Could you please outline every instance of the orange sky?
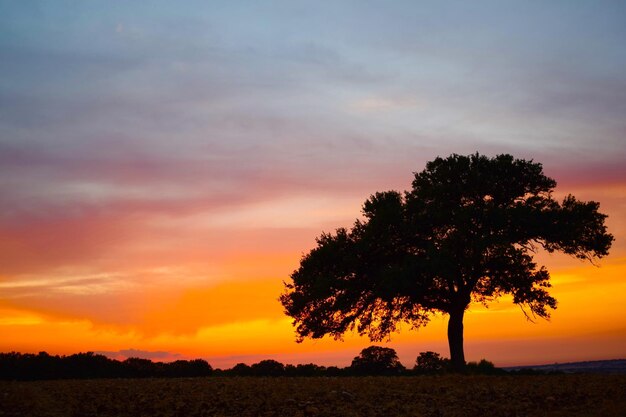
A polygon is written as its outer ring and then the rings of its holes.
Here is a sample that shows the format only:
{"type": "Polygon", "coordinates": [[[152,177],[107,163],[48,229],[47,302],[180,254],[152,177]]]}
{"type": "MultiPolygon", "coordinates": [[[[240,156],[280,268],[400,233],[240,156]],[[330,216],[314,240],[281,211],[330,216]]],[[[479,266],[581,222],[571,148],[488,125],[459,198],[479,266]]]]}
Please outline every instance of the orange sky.
{"type": "MultiPolygon", "coordinates": [[[[0,285],[3,297],[0,303],[0,350],[29,352],[44,351],[66,354],[87,350],[113,353],[125,349],[163,353],[158,359],[204,357],[216,366],[230,366],[239,361],[250,362],[264,358],[274,358],[287,362],[311,362],[346,365],[369,341],[351,334],[342,342],[327,339],[296,344],[293,330],[277,299],[282,290],[282,282],[297,265],[301,253],[311,248],[318,231],[305,228],[269,230],[271,225],[261,230],[244,219],[263,218],[266,208],[245,208],[243,213],[229,212],[223,217],[239,225],[228,232],[192,219],[175,220],[178,236],[166,232],[158,241],[149,231],[140,239],[134,235],[130,247],[124,247],[125,233],[97,237],[115,239],[126,253],[125,258],[110,255],[100,260],[110,271],[95,273],[67,268],[48,273],[43,270],[29,275],[4,276],[0,285]],[[188,221],[194,232],[187,232],[181,224],[188,221]]],[[[560,301],[551,321],[528,322],[519,309],[505,298],[487,308],[474,304],[465,318],[467,360],[475,360],[485,357],[501,365],[624,357],[626,342],[626,316],[622,297],[626,290],[626,254],[620,241],[626,236],[624,208],[626,197],[622,184],[575,189],[579,198],[600,200],[602,211],[609,214],[608,227],[617,238],[612,254],[594,266],[562,255],[539,254],[539,259],[551,269],[553,286],[552,294],[560,301]]],[[[435,317],[429,326],[418,331],[405,330],[393,335],[389,346],[396,348],[405,364],[410,365],[421,350],[436,350],[447,356],[445,318],[435,317]]],[[[309,210],[316,212],[321,224],[347,225],[351,223],[349,212],[357,212],[358,202],[327,202],[309,210]]],[[[23,256],[22,262],[43,262],[37,253],[23,254],[18,247],[14,257],[23,256]]],[[[171,227],[169,218],[160,227],[171,227]]],[[[224,221],[213,218],[211,223],[224,221]]]]}

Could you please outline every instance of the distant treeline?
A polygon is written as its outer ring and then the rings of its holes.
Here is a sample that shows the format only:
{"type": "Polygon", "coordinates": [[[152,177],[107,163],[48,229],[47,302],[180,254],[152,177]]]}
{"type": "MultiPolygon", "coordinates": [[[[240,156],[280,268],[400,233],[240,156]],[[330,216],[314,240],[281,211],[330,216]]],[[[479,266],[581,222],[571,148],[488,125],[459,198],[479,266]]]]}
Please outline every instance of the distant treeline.
{"type": "Polygon", "coordinates": [[[110,359],[105,356],[91,352],[74,354],[67,356],[50,355],[44,351],[37,354],[12,353],[0,353],[0,379],[19,380],[64,379],[109,378],[176,377],[210,376],[214,369],[204,360],[199,359],[187,361],[179,360],[170,363],[154,362],[147,359],[131,358],[121,361],[110,359]]]}
{"type": "MultiPolygon", "coordinates": [[[[20,353],[0,353],[0,379],[10,380],[78,379],[101,378],[193,377],[218,376],[294,376],[347,376],[370,375],[409,375],[443,373],[448,371],[449,361],[433,352],[421,352],[413,369],[407,369],[400,363],[394,349],[372,346],[363,350],[359,356],[355,357],[351,365],[344,368],[334,366],[326,367],[313,364],[286,365],[270,359],[249,365],[240,363],[229,369],[215,369],[206,361],[201,359],[189,360],[178,360],[167,363],[138,358],[129,358],[122,361],[111,359],[103,355],[91,352],[74,354],[68,356],[50,355],[44,351],[38,354],[20,353]]],[[[468,373],[504,373],[490,362],[484,360],[479,363],[468,363],[468,373]]]]}

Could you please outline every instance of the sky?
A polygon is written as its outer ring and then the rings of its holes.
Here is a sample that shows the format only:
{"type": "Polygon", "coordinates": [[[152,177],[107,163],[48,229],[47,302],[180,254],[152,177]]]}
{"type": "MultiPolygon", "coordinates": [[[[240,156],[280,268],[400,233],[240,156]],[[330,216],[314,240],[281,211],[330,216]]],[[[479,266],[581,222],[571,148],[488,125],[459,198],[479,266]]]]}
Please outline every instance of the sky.
{"type": "MultiPolygon", "coordinates": [[[[550,321],[529,322],[507,298],[486,308],[473,305],[465,316],[465,344],[467,360],[488,359],[501,366],[626,357],[626,163],[626,3],[619,1],[195,1],[0,1],[0,351],[71,353],[94,350],[117,358],[137,356],[158,360],[203,358],[219,368],[271,358],[285,362],[346,366],[370,341],[351,333],[342,341],[326,339],[296,343],[294,330],[277,299],[302,255],[314,247],[316,236],[353,223],[365,199],[376,191],[409,189],[413,175],[435,157],[478,152],[490,156],[505,153],[543,163],[545,173],[557,180],[556,198],[572,193],[579,199],[598,201],[615,240],[609,256],[592,264],[560,255],[538,254],[538,260],[550,270],[558,305],[550,321]]],[[[384,345],[395,348],[405,366],[412,366],[419,352],[433,350],[447,357],[446,318],[439,316],[419,332],[405,326],[384,345]]]]}

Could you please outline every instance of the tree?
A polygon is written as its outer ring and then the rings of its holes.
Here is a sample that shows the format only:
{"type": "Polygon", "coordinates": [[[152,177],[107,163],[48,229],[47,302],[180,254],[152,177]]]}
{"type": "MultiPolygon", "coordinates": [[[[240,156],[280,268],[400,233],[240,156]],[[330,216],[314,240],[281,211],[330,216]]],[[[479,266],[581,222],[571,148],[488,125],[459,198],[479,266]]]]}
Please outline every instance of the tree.
{"type": "Polygon", "coordinates": [[[496,368],[493,363],[482,358],[479,362],[471,362],[467,363],[467,372],[469,373],[486,375],[503,374],[507,373],[502,369],[496,368]]]}
{"type": "Polygon", "coordinates": [[[237,376],[249,376],[252,374],[251,367],[248,365],[244,363],[237,363],[233,368],[229,370],[230,373],[237,376]]]}
{"type": "Polygon", "coordinates": [[[164,365],[165,370],[164,371],[167,376],[178,377],[190,377],[209,376],[213,371],[212,366],[202,359],[195,359],[190,361],[184,360],[178,360],[164,365]]]}
{"type": "Polygon", "coordinates": [[[370,346],[370,347],[363,349],[359,355],[353,359],[350,369],[356,374],[371,375],[396,375],[402,372],[405,368],[400,362],[394,349],[377,346],[370,346]]]}
{"type": "Polygon", "coordinates": [[[441,373],[445,371],[449,368],[449,360],[441,357],[438,353],[430,351],[420,352],[416,359],[416,363],[414,369],[415,372],[428,374],[441,373]]]}
{"type": "Polygon", "coordinates": [[[250,369],[252,375],[261,376],[280,376],[284,374],[285,370],[285,366],[281,363],[275,360],[267,359],[251,365],[250,369]]]}
{"type": "Polygon", "coordinates": [[[558,251],[589,261],[607,255],[613,239],[604,225],[606,215],[598,213],[598,202],[583,202],[568,194],[560,203],[551,196],[557,182],[543,174],[542,164],[502,154],[492,158],[477,154],[464,156],[454,154],[446,158],[438,158],[426,164],[426,169],[415,174],[411,190],[402,194],[396,191],[378,192],[365,201],[362,210],[364,219],[356,221],[352,229],[340,228],[317,238],[317,246],[302,257],[299,268],[291,274],[291,279],[280,299],[287,315],[293,317],[298,340],[332,335],[339,340],[346,331],[353,330],[375,342],[387,338],[401,322],[408,322],[414,329],[426,325],[434,313],[448,314],[448,337],[452,367],[459,371],[464,370],[463,329],[464,313],[472,301],[485,304],[508,293],[527,317],[550,318],[549,310],[556,308],[556,301],[548,292],[550,276],[546,268],[535,263],[532,257],[540,247],[550,252],[558,251]]]}

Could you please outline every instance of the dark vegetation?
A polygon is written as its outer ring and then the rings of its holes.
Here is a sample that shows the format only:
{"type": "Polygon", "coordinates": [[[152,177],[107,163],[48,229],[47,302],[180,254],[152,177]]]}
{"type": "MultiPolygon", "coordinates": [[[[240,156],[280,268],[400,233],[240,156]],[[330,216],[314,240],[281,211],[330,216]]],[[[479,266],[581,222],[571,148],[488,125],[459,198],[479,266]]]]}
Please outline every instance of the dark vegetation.
{"type": "Polygon", "coordinates": [[[45,352],[37,354],[24,354],[13,352],[9,353],[0,353],[0,379],[17,380],[68,379],[103,378],[134,378],[157,377],[186,377],[207,376],[212,374],[213,369],[206,361],[199,359],[189,361],[179,360],[170,363],[154,362],[147,359],[131,358],[121,361],[113,360],[101,355],[90,352],[74,354],[67,356],[50,355],[45,352]]]}
{"type": "MultiPolygon", "coordinates": [[[[151,361],[147,359],[131,358],[121,361],[110,359],[104,356],[90,352],[64,356],[53,356],[41,351],[40,354],[0,353],[0,379],[9,380],[83,379],[106,378],[198,377],[213,376],[301,377],[346,376],[389,376],[443,374],[451,371],[450,361],[433,352],[421,352],[413,368],[408,370],[401,364],[394,349],[376,346],[371,346],[362,350],[360,354],[354,358],[351,365],[345,368],[321,366],[313,364],[286,365],[270,359],[249,365],[240,363],[229,369],[214,369],[203,359],[179,360],[167,363],[151,361]]],[[[500,374],[505,372],[486,360],[468,364],[467,373],[480,374],[500,374]]]]}
{"type": "Polygon", "coordinates": [[[362,212],[365,220],[356,220],[352,228],[339,228],[333,233],[323,233],[317,240],[317,246],[303,257],[280,299],[287,314],[293,318],[298,340],[331,336],[340,339],[346,331],[355,330],[375,341],[386,340],[402,321],[416,328],[426,325],[433,314],[442,313],[449,316],[448,331],[451,365],[458,372],[464,371],[463,322],[465,312],[472,301],[486,304],[508,293],[529,319],[536,317],[548,319],[557,302],[549,293],[550,276],[546,268],[535,263],[533,257],[538,249],[560,252],[589,261],[606,256],[613,240],[605,225],[606,215],[599,212],[599,203],[580,201],[570,194],[560,202],[552,197],[557,181],[544,175],[541,164],[502,154],[492,158],[477,154],[465,156],[455,154],[428,162],[424,170],[415,174],[411,189],[403,193],[395,191],[377,192],[364,202],[362,212]]]}
{"type": "MultiPolygon", "coordinates": [[[[103,378],[137,378],[229,376],[258,377],[312,377],[387,376],[443,375],[453,372],[449,359],[442,357],[437,352],[427,351],[419,354],[412,368],[407,368],[400,362],[394,349],[377,346],[371,346],[362,350],[360,354],[354,358],[350,366],[342,368],[334,366],[327,367],[314,364],[285,365],[275,360],[268,359],[250,365],[239,363],[229,369],[215,369],[203,359],[179,360],[167,363],[151,361],[147,359],[131,358],[121,361],[110,359],[104,356],[90,352],[64,356],[52,356],[43,351],[38,354],[0,353],[0,380],[90,379],[103,378]]],[[[464,373],[470,375],[529,375],[571,373],[587,373],[626,374],[626,360],[616,360],[502,368],[496,368],[492,362],[484,359],[478,362],[468,362],[464,373]]]]}
{"type": "Polygon", "coordinates": [[[247,378],[239,377],[111,379],[39,381],[0,381],[0,414],[4,417],[120,417],[186,417],[231,416],[235,417],[270,416],[281,417],[285,416],[388,417],[399,416],[446,417],[593,417],[626,416],[626,375],[562,375],[520,375],[514,376],[460,375],[349,377],[269,377],[247,378]]]}

